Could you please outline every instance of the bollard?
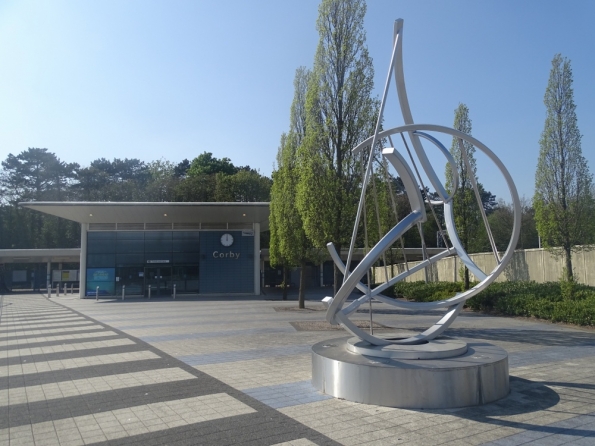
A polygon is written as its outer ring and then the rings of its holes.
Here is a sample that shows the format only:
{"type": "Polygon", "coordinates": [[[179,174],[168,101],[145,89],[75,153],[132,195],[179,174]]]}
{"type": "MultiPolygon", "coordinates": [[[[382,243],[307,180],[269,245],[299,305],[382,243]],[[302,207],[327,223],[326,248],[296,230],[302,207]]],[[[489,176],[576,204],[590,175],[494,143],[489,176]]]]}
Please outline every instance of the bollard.
{"type": "Polygon", "coordinates": [[[58,283],[56,287],[56,296],[59,297],[60,295],[60,284],[58,283]]]}
{"type": "Polygon", "coordinates": [[[175,301],[176,295],[176,284],[174,284],[173,287],[173,298],[175,301]]]}
{"type": "Polygon", "coordinates": [[[47,285],[48,298],[51,298],[51,285],[49,282],[47,285]]]}
{"type": "Polygon", "coordinates": [[[99,286],[97,286],[96,289],[96,301],[98,301],[99,291],[99,286]]]}
{"type": "Polygon", "coordinates": [[[151,290],[152,286],[150,285],[149,284],[148,291],[148,298],[151,299],[151,290]]]}
{"type": "Polygon", "coordinates": [[[123,285],[122,288],[122,300],[124,300],[125,296],[125,285],[123,285]]]}
{"type": "Polygon", "coordinates": [[[70,295],[71,293],[71,295],[73,294],[74,284],[73,282],[71,285],[70,295]]]}

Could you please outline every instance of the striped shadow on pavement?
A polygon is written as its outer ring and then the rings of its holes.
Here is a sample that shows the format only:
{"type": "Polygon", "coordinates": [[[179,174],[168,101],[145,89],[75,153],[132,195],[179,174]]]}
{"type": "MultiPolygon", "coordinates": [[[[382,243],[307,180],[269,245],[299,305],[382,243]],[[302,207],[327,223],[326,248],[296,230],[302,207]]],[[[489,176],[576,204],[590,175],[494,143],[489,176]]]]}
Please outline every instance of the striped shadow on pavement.
{"type": "Polygon", "coordinates": [[[129,339],[116,336],[112,339],[106,340],[104,338],[100,338],[97,340],[85,340],[88,342],[81,342],[77,341],[67,342],[64,341],[51,343],[47,345],[48,343],[38,346],[32,346],[24,344],[19,345],[17,348],[1,349],[6,351],[4,358],[18,357],[28,355],[44,354],[60,352],[66,352],[78,350],[85,350],[93,348],[100,348],[113,347],[123,345],[135,344],[135,342],[129,339]]]}
{"type": "MultiPolygon", "coordinates": [[[[42,330],[48,328],[61,327],[59,328],[87,325],[95,325],[93,322],[77,317],[76,320],[65,322],[55,322],[49,323],[37,324],[31,327],[19,327],[25,330],[42,330]]],[[[12,328],[8,329],[0,329],[0,335],[5,334],[14,333],[16,328],[12,328]]],[[[0,327],[7,327],[3,323],[0,327]]]]}
{"type": "Polygon", "coordinates": [[[106,328],[93,324],[88,324],[88,325],[69,327],[62,327],[46,329],[42,330],[38,329],[23,331],[16,335],[3,337],[3,341],[8,341],[20,339],[27,339],[31,337],[46,336],[58,336],[72,334],[83,334],[103,330],[106,328]]]}
{"type": "MultiPolygon", "coordinates": [[[[99,442],[168,429],[174,427],[256,412],[255,410],[230,396],[224,393],[219,393],[177,400],[173,402],[160,402],[137,406],[130,406],[105,413],[103,417],[80,415],[70,418],[68,423],[58,424],[52,436],[61,442],[80,443],[99,442]],[[78,431],[78,436],[73,434],[69,426],[75,426],[78,431]]],[[[35,438],[36,423],[32,423],[31,428],[34,443],[48,440],[47,432],[42,432],[39,439],[35,438]]],[[[5,434],[0,429],[0,438],[5,434]]]]}
{"type": "Polygon", "coordinates": [[[26,345],[27,347],[34,346],[52,345],[57,343],[62,344],[66,342],[82,342],[102,338],[119,336],[112,331],[108,331],[101,327],[100,329],[92,331],[91,333],[73,333],[57,335],[52,333],[41,336],[37,335],[13,340],[4,340],[0,341],[0,349],[7,349],[26,345]]]}
{"type": "Polygon", "coordinates": [[[194,376],[178,368],[164,368],[166,369],[149,370],[138,372],[131,372],[120,374],[105,375],[91,378],[79,379],[18,387],[11,387],[5,390],[0,390],[0,406],[23,404],[30,404],[42,401],[51,401],[51,400],[125,389],[133,387],[165,383],[194,379],[194,376]]]}
{"type": "MultiPolygon", "coordinates": [[[[194,444],[199,437],[200,443],[216,445],[237,444],[270,445],[298,441],[302,444],[336,445],[332,440],[250,396],[181,361],[166,354],[149,344],[72,310],[67,322],[55,323],[51,316],[38,318],[32,325],[27,317],[37,317],[34,308],[36,304],[61,305],[39,296],[29,296],[26,315],[19,311],[19,301],[23,301],[22,296],[5,296],[13,304],[6,309],[0,321],[0,445],[10,441],[28,444],[62,443],[67,444],[97,443],[158,445],[179,442],[194,444]],[[21,319],[18,324],[6,325],[14,316],[21,319]],[[73,332],[63,327],[80,327],[73,332]]],[[[285,354],[281,351],[262,351],[263,356],[285,354]]],[[[235,351],[232,358],[222,357],[217,359],[228,360],[243,356],[235,351]]]]}

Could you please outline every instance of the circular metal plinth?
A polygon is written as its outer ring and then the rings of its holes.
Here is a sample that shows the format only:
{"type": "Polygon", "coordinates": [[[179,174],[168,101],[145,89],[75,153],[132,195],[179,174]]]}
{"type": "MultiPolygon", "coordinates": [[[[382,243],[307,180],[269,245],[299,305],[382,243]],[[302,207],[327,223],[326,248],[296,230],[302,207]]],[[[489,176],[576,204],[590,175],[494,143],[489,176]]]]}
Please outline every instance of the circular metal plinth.
{"type": "Polygon", "coordinates": [[[404,359],[411,360],[444,359],[459,356],[465,354],[468,349],[467,343],[459,340],[446,338],[428,341],[424,343],[416,345],[406,345],[394,344],[378,346],[371,344],[356,337],[352,337],[346,341],[346,347],[349,352],[361,355],[374,357],[404,360],[404,359]]]}
{"type": "Polygon", "coordinates": [[[403,408],[430,409],[438,409],[471,406],[489,403],[505,397],[509,392],[508,354],[505,350],[487,343],[469,343],[466,354],[445,359],[405,360],[365,356],[348,351],[348,337],[319,342],[312,347],[312,384],[320,391],[338,398],[361,403],[403,408]]]}

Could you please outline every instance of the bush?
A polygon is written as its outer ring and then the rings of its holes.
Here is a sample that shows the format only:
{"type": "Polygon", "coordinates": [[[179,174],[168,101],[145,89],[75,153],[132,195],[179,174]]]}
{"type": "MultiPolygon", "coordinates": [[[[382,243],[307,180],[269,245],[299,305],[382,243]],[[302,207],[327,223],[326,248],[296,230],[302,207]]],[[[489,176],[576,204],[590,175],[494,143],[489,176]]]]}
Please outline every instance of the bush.
{"type": "Polygon", "coordinates": [[[416,282],[398,282],[394,287],[395,297],[407,298],[405,299],[421,302],[426,302],[440,300],[452,297],[461,290],[461,282],[434,282],[426,283],[423,281],[418,281],[416,282]]]}
{"type": "MultiPolygon", "coordinates": [[[[580,325],[595,325],[595,288],[573,282],[572,287],[572,300],[568,299],[567,290],[563,289],[564,285],[559,282],[543,283],[512,281],[493,283],[486,289],[466,302],[466,307],[479,311],[494,311],[500,314],[516,316],[534,317],[557,322],[562,322],[580,325]]],[[[461,288],[461,283],[443,282],[427,283],[421,281],[399,283],[395,285],[394,290],[396,296],[419,302],[425,302],[446,299],[454,296],[461,288]]]]}

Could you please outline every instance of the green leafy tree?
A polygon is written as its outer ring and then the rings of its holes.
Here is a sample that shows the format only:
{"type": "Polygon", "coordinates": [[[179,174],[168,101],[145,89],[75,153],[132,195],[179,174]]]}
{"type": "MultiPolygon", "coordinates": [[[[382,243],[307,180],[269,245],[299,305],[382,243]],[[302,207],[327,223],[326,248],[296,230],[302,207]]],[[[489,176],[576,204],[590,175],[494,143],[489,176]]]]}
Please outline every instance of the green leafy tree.
{"type": "MultiPolygon", "coordinates": [[[[468,252],[473,252],[474,243],[480,231],[481,214],[476,199],[471,178],[476,178],[476,162],[474,157],[475,149],[472,144],[463,141],[464,154],[457,138],[453,138],[450,151],[455,161],[459,176],[458,188],[453,199],[453,210],[455,218],[455,224],[458,235],[464,249],[468,252]],[[465,161],[465,153],[468,161],[469,167],[465,161]]],[[[472,124],[469,115],[469,110],[467,106],[461,103],[455,110],[454,128],[471,136],[472,124]]],[[[447,189],[451,190],[453,183],[452,173],[448,164],[445,171],[447,189]]],[[[465,266],[463,279],[465,289],[469,289],[470,285],[469,271],[465,266]]]]}
{"type": "Polygon", "coordinates": [[[277,156],[277,168],[273,175],[273,186],[271,192],[271,211],[270,215],[271,237],[271,262],[274,266],[301,266],[299,292],[299,308],[305,308],[305,278],[307,262],[314,259],[313,247],[305,232],[302,217],[295,205],[297,198],[299,178],[297,151],[304,140],[306,129],[306,91],[311,72],[304,67],[300,67],[296,71],[294,82],[294,97],[291,108],[289,133],[282,136],[281,143],[277,156]]]}
{"type": "Polygon", "coordinates": [[[204,152],[189,163],[185,160],[174,168],[174,176],[182,179],[176,187],[175,195],[178,201],[229,202],[265,202],[270,200],[271,179],[261,174],[256,170],[246,166],[237,167],[227,158],[218,159],[209,152],[204,152]]]}
{"type": "Polygon", "coordinates": [[[540,151],[535,178],[535,192],[533,200],[538,231],[544,247],[555,253],[562,253],[565,259],[565,279],[569,282],[573,282],[572,255],[573,250],[581,249],[579,245],[593,241],[594,215],[594,207],[592,191],[592,178],[581,148],[581,135],[578,128],[572,87],[573,79],[569,60],[558,54],[553,59],[549,79],[544,98],[546,109],[546,119],[540,142],[540,151]]]}
{"type": "Polygon", "coordinates": [[[215,158],[211,152],[204,152],[194,159],[191,163],[187,171],[187,175],[192,176],[197,176],[203,174],[209,175],[210,174],[223,173],[229,175],[237,174],[238,168],[234,166],[230,159],[225,157],[221,159],[215,158]]]}
{"type": "MultiPolygon", "coordinates": [[[[338,250],[349,243],[361,185],[361,173],[359,159],[351,154],[351,149],[373,132],[378,103],[372,96],[374,70],[366,45],[366,35],[363,27],[366,6],[363,0],[323,0],[319,7],[317,26],[319,38],[312,74],[309,80],[305,103],[306,129],[304,140],[298,147],[298,161],[300,177],[297,187],[297,206],[303,221],[305,233],[316,247],[324,247],[327,242],[333,242],[338,250]]],[[[340,280],[340,271],[335,267],[334,286],[336,291],[340,280]]]]}
{"type": "MultiPolygon", "coordinates": [[[[499,251],[505,251],[509,243],[513,229],[514,219],[514,210],[511,203],[507,203],[503,200],[499,200],[497,204],[488,216],[488,220],[495,243],[499,251]]],[[[539,244],[534,215],[536,215],[530,202],[524,198],[521,199],[521,227],[520,234],[516,249],[525,249],[538,248],[539,244]]],[[[490,243],[486,232],[482,232],[478,238],[477,243],[481,252],[491,251],[490,243]]]]}
{"type": "Polygon", "coordinates": [[[162,159],[147,163],[148,177],[146,186],[142,192],[141,201],[162,202],[175,201],[174,197],[175,189],[180,180],[176,175],[176,170],[177,166],[169,161],[162,159]]]}
{"type": "MultiPolygon", "coordinates": [[[[273,171],[272,175],[273,181],[271,189],[271,196],[269,222],[269,255],[271,266],[276,267],[282,267],[283,271],[283,281],[282,285],[283,293],[283,300],[287,300],[287,282],[289,271],[288,261],[284,258],[281,249],[280,230],[284,222],[282,220],[284,216],[281,210],[281,206],[277,206],[278,200],[282,198],[283,189],[282,184],[283,178],[278,175],[278,169],[273,171]]],[[[279,160],[280,156],[284,149],[283,148],[286,144],[287,134],[283,133],[281,137],[281,141],[277,156],[277,167],[279,168],[280,164],[279,160]]]]}
{"type": "Polygon", "coordinates": [[[260,174],[257,170],[248,168],[239,169],[234,175],[228,175],[221,173],[216,173],[216,180],[215,201],[224,202],[268,202],[270,199],[270,192],[272,183],[271,179],[260,174]]]}
{"type": "Polygon", "coordinates": [[[216,175],[196,175],[186,177],[178,185],[175,190],[175,201],[188,202],[211,202],[215,201],[216,185],[216,175]]]}

